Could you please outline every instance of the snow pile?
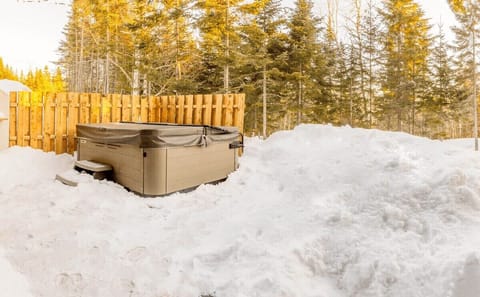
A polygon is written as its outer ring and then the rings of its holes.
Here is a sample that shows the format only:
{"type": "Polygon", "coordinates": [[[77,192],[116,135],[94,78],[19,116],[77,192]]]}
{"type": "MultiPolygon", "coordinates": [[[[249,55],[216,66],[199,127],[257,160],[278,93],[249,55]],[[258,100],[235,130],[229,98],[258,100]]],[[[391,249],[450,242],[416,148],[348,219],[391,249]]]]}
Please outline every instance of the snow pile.
{"type": "Polygon", "coordinates": [[[292,131],[276,133],[265,141],[250,139],[241,166],[226,182],[216,185],[205,185],[190,193],[174,194],[164,198],[142,199],[111,182],[94,180],[82,175],[83,181],[76,189],[53,181],[53,174],[71,166],[72,160],[66,156],[55,156],[24,148],[13,148],[0,152],[0,224],[3,228],[0,234],[0,244],[11,264],[27,278],[33,296],[198,296],[206,294],[218,296],[323,296],[327,297],[360,296],[391,296],[400,297],[423,296],[475,297],[480,291],[480,165],[478,153],[472,152],[455,143],[434,141],[398,133],[305,124],[292,131]]]}
{"type": "Polygon", "coordinates": [[[29,291],[29,287],[23,275],[14,270],[10,263],[4,258],[2,250],[0,253],[0,292],[5,296],[26,297],[30,297],[32,296],[29,291]]]}

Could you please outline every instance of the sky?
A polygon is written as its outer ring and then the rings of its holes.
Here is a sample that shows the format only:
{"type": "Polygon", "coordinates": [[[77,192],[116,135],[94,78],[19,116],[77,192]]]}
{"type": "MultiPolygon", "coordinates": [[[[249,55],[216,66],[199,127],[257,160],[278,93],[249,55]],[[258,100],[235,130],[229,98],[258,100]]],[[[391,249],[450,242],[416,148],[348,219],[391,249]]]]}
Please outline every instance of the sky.
{"type": "Polygon", "coordinates": [[[55,2],[63,2],[59,0],[47,2],[40,2],[36,0],[33,2],[28,2],[20,0],[0,0],[0,55],[5,63],[11,66],[15,69],[26,71],[33,68],[43,68],[46,64],[50,67],[54,67],[53,62],[58,59],[57,52],[60,41],[63,37],[62,31],[67,21],[68,5],[56,5],[55,2]]]}
{"type": "MultiPolygon", "coordinates": [[[[51,68],[55,67],[53,62],[58,61],[58,48],[63,36],[63,29],[67,21],[68,6],[55,4],[69,2],[69,0],[0,0],[0,55],[7,64],[18,70],[28,71],[33,68],[41,68],[47,65],[51,68]]],[[[441,20],[447,27],[454,23],[454,16],[450,11],[446,0],[418,0],[425,12],[427,17],[431,19],[433,23],[437,23],[441,20]]],[[[340,0],[339,17],[347,17],[351,11],[347,4],[352,2],[345,0],[340,0]]],[[[315,0],[316,5],[315,12],[321,15],[325,14],[326,0],[315,0]]],[[[295,0],[284,0],[287,5],[295,0]]]]}

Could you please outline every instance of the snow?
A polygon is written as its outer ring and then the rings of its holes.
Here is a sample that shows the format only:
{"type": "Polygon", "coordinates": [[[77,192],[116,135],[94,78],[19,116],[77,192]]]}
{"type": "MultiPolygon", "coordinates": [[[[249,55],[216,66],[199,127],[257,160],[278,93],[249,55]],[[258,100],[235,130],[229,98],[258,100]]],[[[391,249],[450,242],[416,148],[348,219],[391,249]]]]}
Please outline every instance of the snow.
{"type": "Polygon", "coordinates": [[[29,286],[25,279],[23,275],[14,270],[9,262],[5,258],[2,251],[0,251],[0,274],[1,278],[0,283],[0,291],[4,296],[27,297],[32,297],[29,291],[29,286]]]}
{"type": "Polygon", "coordinates": [[[31,91],[28,87],[17,81],[9,80],[5,79],[1,79],[0,82],[0,92],[4,92],[5,94],[9,94],[10,92],[19,91],[31,91]]]}
{"type": "Polygon", "coordinates": [[[53,180],[56,173],[71,169],[73,158],[67,155],[58,156],[27,148],[15,147],[0,151],[0,245],[11,268],[4,269],[4,260],[0,257],[0,274],[25,279],[27,283],[18,285],[33,296],[152,296],[268,296],[365,297],[376,296],[409,297],[414,296],[477,297],[480,289],[480,154],[465,145],[466,141],[436,141],[398,133],[318,125],[301,125],[294,130],[275,133],[266,140],[249,139],[238,170],[223,183],[202,186],[191,192],[174,194],[161,198],[141,198],[108,181],[97,181],[84,174],[78,187],[69,187],[53,180]]]}

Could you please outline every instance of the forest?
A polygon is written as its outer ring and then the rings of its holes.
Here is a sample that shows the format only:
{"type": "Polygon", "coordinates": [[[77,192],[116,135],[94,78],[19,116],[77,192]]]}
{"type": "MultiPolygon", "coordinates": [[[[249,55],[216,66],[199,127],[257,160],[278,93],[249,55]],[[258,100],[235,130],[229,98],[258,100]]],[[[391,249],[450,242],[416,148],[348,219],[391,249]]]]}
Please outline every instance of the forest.
{"type": "MultiPolygon", "coordinates": [[[[279,0],[73,0],[68,22],[64,30],[64,38],[59,47],[60,57],[57,71],[50,75],[47,68],[19,75],[22,81],[35,89],[77,92],[116,93],[147,96],[183,94],[246,93],[245,131],[247,135],[268,135],[278,130],[291,129],[300,123],[317,123],[397,131],[433,138],[473,137],[476,102],[477,45],[480,38],[480,3],[476,1],[449,0],[449,4],[457,19],[453,40],[447,40],[443,24],[432,24],[416,0],[351,0],[349,16],[340,26],[338,19],[339,0],[328,0],[325,11],[319,11],[311,0],[295,0],[291,8],[279,0]]],[[[0,63],[0,77],[16,75],[11,68],[0,63]]]]}

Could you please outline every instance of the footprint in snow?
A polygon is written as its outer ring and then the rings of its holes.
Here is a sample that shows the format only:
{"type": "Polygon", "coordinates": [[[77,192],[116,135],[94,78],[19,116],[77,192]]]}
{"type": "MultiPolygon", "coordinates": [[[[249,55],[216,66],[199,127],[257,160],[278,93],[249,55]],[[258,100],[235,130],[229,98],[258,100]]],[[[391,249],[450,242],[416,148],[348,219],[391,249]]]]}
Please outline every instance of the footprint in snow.
{"type": "Polygon", "coordinates": [[[146,255],[146,247],[140,246],[141,247],[136,247],[128,251],[127,250],[126,257],[127,259],[133,262],[137,262],[144,258],[146,255]]]}
{"type": "MultiPolygon", "coordinates": [[[[83,289],[83,278],[82,274],[78,273],[74,273],[70,274],[66,273],[61,273],[56,276],[55,281],[57,287],[69,293],[81,293],[83,289]]],[[[71,294],[67,294],[68,297],[71,294]]]]}

